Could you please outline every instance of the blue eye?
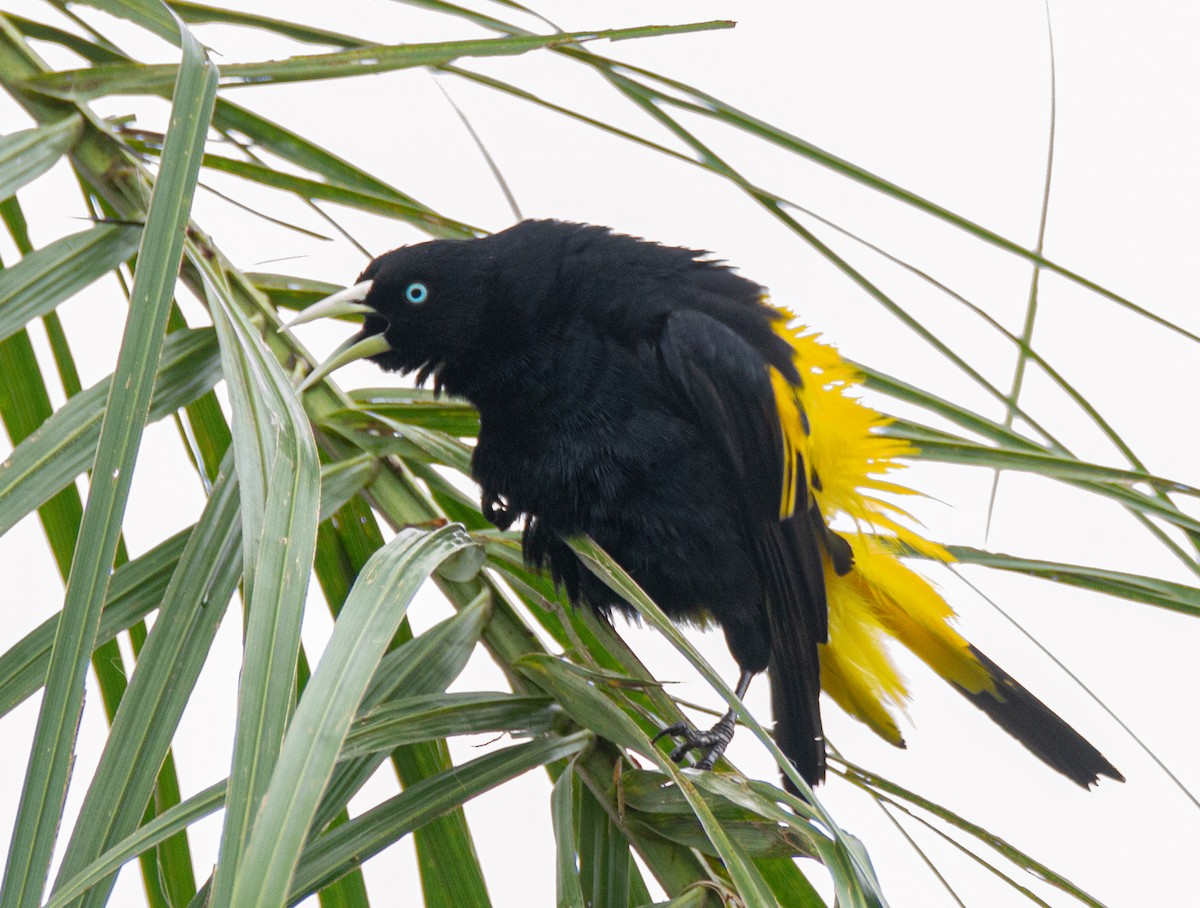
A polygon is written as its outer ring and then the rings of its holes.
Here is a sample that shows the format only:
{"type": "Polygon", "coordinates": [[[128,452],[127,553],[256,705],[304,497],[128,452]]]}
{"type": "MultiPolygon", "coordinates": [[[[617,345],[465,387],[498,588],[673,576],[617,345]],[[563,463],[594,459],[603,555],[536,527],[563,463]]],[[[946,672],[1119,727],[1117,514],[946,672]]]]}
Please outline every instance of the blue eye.
{"type": "Polygon", "coordinates": [[[409,303],[418,305],[424,303],[427,299],[429,295],[428,289],[424,283],[418,282],[413,282],[408,285],[404,293],[405,298],[409,303]]]}

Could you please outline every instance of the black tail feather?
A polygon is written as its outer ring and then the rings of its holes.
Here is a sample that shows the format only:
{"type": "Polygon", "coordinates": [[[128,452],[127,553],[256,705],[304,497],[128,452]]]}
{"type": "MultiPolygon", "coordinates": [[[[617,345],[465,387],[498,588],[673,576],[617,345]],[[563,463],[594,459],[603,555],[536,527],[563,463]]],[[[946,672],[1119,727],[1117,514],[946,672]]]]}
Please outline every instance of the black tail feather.
{"type": "MultiPolygon", "coordinates": [[[[774,735],[777,744],[807,782],[811,785],[819,784],[824,778],[826,766],[825,747],[819,712],[814,709],[807,685],[796,684],[792,675],[797,666],[784,670],[779,662],[773,661],[769,669],[773,715],[775,720],[774,735]]],[[[783,778],[784,788],[794,794],[798,793],[786,774],[783,778]]]]}
{"type": "Polygon", "coordinates": [[[1048,707],[1001,668],[972,646],[971,651],[991,676],[1002,699],[988,692],[972,693],[956,686],[961,693],[1045,763],[1079,785],[1086,788],[1098,783],[1100,775],[1124,782],[1124,777],[1098,750],[1048,707]]]}
{"type": "MultiPolygon", "coordinates": [[[[776,743],[810,785],[822,782],[825,774],[825,744],[819,707],[820,679],[818,644],[826,641],[828,628],[821,544],[802,511],[790,520],[773,525],[764,536],[761,557],[771,579],[766,607],[770,637],[770,658],[769,669],[776,743]]],[[[795,793],[785,776],[784,785],[795,793]]]]}

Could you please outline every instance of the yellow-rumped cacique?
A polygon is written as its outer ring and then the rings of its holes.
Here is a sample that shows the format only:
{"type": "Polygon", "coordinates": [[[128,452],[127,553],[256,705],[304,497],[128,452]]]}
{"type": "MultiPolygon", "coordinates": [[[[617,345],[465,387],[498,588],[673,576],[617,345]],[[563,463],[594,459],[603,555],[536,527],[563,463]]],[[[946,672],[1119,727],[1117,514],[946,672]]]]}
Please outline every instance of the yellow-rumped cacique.
{"type": "MultiPolygon", "coordinates": [[[[292,324],[351,311],[365,316],[364,327],[308,378],[308,385],[349,360],[366,356],[385,370],[409,373],[475,405],[481,422],[471,464],[486,518],[503,529],[524,518],[523,555],[532,566],[547,567],[572,600],[606,615],[631,608],[585,568],[564,540],[585,533],[606,550],[675,621],[720,625],[741,672],[736,691],[742,697],[755,673],[769,672],[776,742],[807,781],[816,784],[826,772],[819,691],[892,743],[904,746],[895,716],[908,692],[886,649],[890,640],[903,645],[1051,767],[1083,786],[1122,775],[1096,748],[954,629],[954,612],[930,583],[899,560],[906,549],[949,562],[949,551],[917,534],[887,497],[911,492],[888,476],[912,450],[907,442],[880,432],[888,421],[852,394],[861,377],[833,349],[768,302],[764,289],[703,252],[661,245],[596,226],[535,219],[480,239],[430,241],[390,251],[371,262],[354,286],[309,309],[292,324]]],[[[732,712],[706,732],[681,723],[662,732],[681,740],[671,756],[678,761],[695,749],[709,769],[733,736],[732,712]]]]}

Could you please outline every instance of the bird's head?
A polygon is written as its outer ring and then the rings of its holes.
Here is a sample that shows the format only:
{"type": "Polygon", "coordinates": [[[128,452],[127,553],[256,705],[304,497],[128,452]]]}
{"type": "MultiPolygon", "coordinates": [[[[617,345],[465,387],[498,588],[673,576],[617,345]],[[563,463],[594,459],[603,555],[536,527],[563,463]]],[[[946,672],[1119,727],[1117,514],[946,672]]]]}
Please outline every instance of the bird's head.
{"type": "Polygon", "coordinates": [[[308,376],[301,389],[307,388],[337,368],[359,358],[368,358],[385,370],[439,377],[445,368],[467,363],[484,342],[491,289],[491,258],[479,249],[475,240],[435,240],[393,250],[371,261],[354,285],[306,309],[285,328],[330,316],[364,315],[363,329],[342,345],[308,376]]]}

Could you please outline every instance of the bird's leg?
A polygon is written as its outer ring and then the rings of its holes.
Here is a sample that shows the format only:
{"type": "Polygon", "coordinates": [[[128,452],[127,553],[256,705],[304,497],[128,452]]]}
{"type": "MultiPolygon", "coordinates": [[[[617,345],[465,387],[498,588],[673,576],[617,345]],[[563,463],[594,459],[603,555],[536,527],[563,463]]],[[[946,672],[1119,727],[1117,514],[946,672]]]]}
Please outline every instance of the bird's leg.
{"type": "MultiPolygon", "coordinates": [[[[731,709],[723,715],[713,727],[706,731],[699,730],[686,721],[676,723],[663,729],[656,734],[652,743],[666,737],[679,737],[684,740],[669,754],[672,760],[678,764],[692,749],[705,748],[707,753],[696,763],[696,768],[705,770],[712,769],[717,759],[721,757],[733,737],[735,726],[735,712],[731,709]]],[[[753,671],[741,670],[735,691],[739,699],[743,698],[754,675],[753,671]]]]}

